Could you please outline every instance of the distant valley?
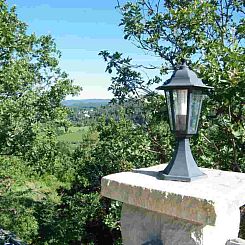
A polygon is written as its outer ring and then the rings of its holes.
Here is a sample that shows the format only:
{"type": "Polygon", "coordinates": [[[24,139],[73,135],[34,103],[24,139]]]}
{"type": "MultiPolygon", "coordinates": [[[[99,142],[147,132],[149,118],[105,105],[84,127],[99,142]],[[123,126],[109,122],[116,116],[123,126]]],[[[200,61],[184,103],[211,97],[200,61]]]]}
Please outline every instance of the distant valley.
{"type": "Polygon", "coordinates": [[[96,108],[98,107],[107,105],[110,101],[110,99],[83,99],[79,100],[64,100],[63,103],[65,106],[73,108],[96,108]]]}

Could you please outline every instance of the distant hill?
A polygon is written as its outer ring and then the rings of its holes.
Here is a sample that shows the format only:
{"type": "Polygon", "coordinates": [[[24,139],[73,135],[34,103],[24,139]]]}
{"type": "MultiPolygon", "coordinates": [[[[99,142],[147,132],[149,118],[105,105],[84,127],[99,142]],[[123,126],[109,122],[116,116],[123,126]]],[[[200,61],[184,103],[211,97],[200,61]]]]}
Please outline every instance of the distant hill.
{"type": "Polygon", "coordinates": [[[75,108],[95,108],[100,106],[104,106],[108,104],[110,100],[111,99],[82,99],[80,100],[64,100],[63,103],[65,106],[75,108]]]}

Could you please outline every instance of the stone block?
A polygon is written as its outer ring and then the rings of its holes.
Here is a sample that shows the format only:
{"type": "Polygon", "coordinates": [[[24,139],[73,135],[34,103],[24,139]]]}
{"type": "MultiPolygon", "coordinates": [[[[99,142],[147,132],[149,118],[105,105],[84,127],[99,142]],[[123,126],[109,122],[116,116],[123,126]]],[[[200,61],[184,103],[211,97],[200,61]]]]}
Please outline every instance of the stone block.
{"type": "Polygon", "coordinates": [[[159,165],[153,167],[136,170],[132,172],[125,172],[107,176],[102,179],[102,187],[101,194],[106,197],[120,201],[124,203],[122,211],[121,224],[123,241],[125,245],[151,244],[151,241],[160,241],[165,245],[224,245],[231,238],[238,237],[240,218],[240,214],[239,207],[245,204],[245,174],[208,169],[201,169],[209,177],[191,182],[181,182],[162,180],[158,179],[158,172],[164,169],[166,165],[159,165]]]}
{"type": "Polygon", "coordinates": [[[227,241],[226,245],[245,245],[245,240],[238,238],[236,239],[232,239],[227,241]]]}

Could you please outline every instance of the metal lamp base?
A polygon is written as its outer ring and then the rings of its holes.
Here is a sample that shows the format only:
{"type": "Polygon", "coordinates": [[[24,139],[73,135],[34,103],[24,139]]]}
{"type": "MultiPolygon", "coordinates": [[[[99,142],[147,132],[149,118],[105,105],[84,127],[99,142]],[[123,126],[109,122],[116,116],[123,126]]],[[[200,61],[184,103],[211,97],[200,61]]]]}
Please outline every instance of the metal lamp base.
{"type": "Polygon", "coordinates": [[[188,182],[201,178],[207,177],[207,175],[202,172],[198,167],[192,155],[189,140],[188,138],[179,138],[178,141],[175,151],[174,157],[163,171],[160,171],[158,175],[159,179],[188,182]]]}

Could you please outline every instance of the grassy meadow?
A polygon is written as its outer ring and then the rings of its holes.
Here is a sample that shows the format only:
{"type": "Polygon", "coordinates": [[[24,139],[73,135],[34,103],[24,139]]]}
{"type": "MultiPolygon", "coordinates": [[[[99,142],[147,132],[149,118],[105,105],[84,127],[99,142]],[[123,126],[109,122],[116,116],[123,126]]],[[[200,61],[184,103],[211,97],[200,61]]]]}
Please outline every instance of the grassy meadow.
{"type": "Polygon", "coordinates": [[[72,149],[75,149],[78,144],[82,142],[83,139],[85,134],[86,134],[89,129],[89,127],[88,126],[80,127],[76,126],[72,126],[70,127],[69,127],[68,131],[63,133],[58,136],[58,140],[61,142],[69,143],[70,144],[72,149]]]}

